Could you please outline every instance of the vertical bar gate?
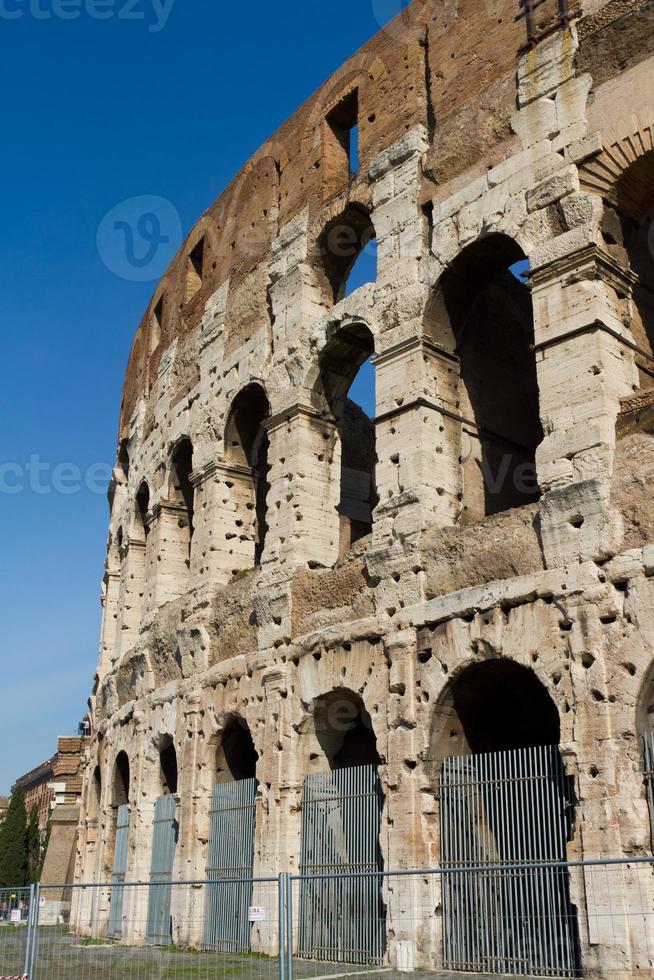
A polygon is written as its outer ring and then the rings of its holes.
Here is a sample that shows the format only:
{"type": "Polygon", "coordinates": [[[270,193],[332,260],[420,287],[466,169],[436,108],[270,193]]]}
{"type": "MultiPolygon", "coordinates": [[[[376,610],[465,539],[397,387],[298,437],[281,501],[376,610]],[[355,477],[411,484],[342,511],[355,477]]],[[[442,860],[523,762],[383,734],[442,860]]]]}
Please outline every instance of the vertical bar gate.
{"type": "Polygon", "coordinates": [[[572,827],[573,803],[571,788],[557,745],[453,758],[444,761],[439,790],[441,835],[444,960],[445,969],[521,976],[574,977],[580,975],[580,959],[576,912],[569,895],[569,876],[566,868],[536,868],[529,865],[566,861],[566,845],[572,827]],[[515,865],[515,869],[497,870],[500,865],[515,865]]]}
{"type": "Polygon", "coordinates": [[[205,914],[205,945],[223,952],[249,953],[251,926],[248,920],[248,909],[251,904],[257,780],[253,778],[236,782],[217,784],[214,790],[211,807],[207,867],[207,881],[216,883],[207,885],[207,906],[205,914]]]}
{"type": "Polygon", "coordinates": [[[147,920],[147,943],[151,945],[168,945],[172,938],[171,908],[172,874],[178,836],[177,803],[175,796],[167,795],[156,799],[153,828],[153,842],[147,920]]]}
{"type": "Polygon", "coordinates": [[[122,937],[123,902],[124,888],[120,887],[124,884],[126,875],[128,854],[129,820],[129,808],[126,804],[118,807],[114,855],[108,929],[108,938],[118,939],[122,937]]]}
{"type": "Polygon", "coordinates": [[[306,776],[302,799],[302,834],[300,880],[298,956],[334,962],[365,964],[381,964],[385,952],[385,914],[381,894],[382,878],[376,872],[383,870],[379,841],[383,797],[376,767],[369,765],[306,776]]]}
{"type": "Polygon", "coordinates": [[[650,731],[643,739],[644,747],[644,775],[646,786],[649,808],[651,837],[652,847],[654,851],[654,731],[650,731]]]}

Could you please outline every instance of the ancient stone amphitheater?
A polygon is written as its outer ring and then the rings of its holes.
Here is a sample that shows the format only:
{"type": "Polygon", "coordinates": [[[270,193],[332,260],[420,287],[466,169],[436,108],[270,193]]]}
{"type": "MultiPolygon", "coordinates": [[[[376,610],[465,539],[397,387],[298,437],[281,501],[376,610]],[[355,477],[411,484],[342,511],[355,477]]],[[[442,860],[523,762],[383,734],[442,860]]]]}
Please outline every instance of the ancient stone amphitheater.
{"type": "MultiPolygon", "coordinates": [[[[150,880],[154,827],[176,827],[157,870],[176,881],[236,867],[256,877],[318,868],[406,869],[495,861],[576,860],[651,854],[649,735],[654,704],[654,236],[654,1],[640,0],[417,0],[333,76],[258,152],[193,229],[154,295],[134,341],[125,384],[113,481],[100,660],[91,702],[93,723],[77,858],[78,881],[150,880]],[[374,365],[376,404],[372,418],[347,396],[358,372],[374,365]],[[480,817],[461,803],[490,781],[505,787],[480,817]],[[376,280],[352,289],[350,275],[375,242],[376,280]],[[224,853],[229,798],[241,809],[233,854],[224,853]],[[340,820],[341,840],[319,830],[327,807],[340,820]],[[528,807],[519,795],[525,782],[534,787],[528,807]],[[347,845],[357,834],[365,839],[360,855],[347,845]]],[[[624,976],[654,975],[639,933],[589,925],[589,892],[578,875],[557,894],[574,919],[572,960],[548,976],[592,972],[618,947],[624,976]]],[[[418,962],[436,969],[443,964],[442,920],[435,915],[433,931],[416,938],[418,962]]],[[[110,902],[95,894],[92,929],[122,931],[110,902]]],[[[170,936],[177,938],[185,916],[172,908],[170,936]]],[[[77,926],[90,929],[89,909],[81,905],[77,926]]],[[[381,944],[393,954],[392,922],[381,944]]]]}

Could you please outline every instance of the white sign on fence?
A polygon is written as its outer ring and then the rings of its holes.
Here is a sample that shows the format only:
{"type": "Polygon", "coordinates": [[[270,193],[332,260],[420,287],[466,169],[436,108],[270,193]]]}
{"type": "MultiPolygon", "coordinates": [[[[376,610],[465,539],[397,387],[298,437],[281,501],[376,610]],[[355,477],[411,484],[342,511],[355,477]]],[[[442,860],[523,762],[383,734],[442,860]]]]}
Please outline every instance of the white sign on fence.
{"type": "Polygon", "coordinates": [[[261,922],[265,921],[265,908],[258,906],[254,906],[248,908],[248,922],[261,922]]]}
{"type": "Polygon", "coordinates": [[[21,909],[11,909],[11,916],[10,921],[14,924],[20,924],[21,920],[21,909]]]}

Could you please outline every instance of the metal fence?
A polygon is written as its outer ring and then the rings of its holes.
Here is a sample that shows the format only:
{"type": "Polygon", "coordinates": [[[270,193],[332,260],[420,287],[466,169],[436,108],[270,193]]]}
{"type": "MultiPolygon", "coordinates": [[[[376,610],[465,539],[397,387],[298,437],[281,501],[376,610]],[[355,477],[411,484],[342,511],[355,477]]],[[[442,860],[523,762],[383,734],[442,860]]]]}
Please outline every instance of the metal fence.
{"type": "Polygon", "coordinates": [[[443,878],[444,964],[454,970],[474,968],[480,972],[549,976],[577,976],[579,947],[575,910],[569,898],[569,874],[555,863],[564,861],[571,829],[574,804],[571,781],[567,775],[557,745],[531,748],[446,759],[439,783],[441,839],[443,869],[461,872],[443,878]],[[502,876],[495,873],[497,864],[513,864],[524,868],[502,876]],[[483,872],[466,873],[466,868],[485,867],[483,872]]]}
{"type": "Polygon", "coordinates": [[[234,932],[246,937],[242,952],[207,945],[208,921],[215,915],[216,881],[170,882],[170,937],[157,946],[148,941],[148,910],[156,884],[81,885],[62,888],[40,886],[0,894],[0,906],[14,913],[0,919],[0,977],[27,977],[31,980],[284,980],[334,980],[359,975],[398,975],[414,972],[435,977],[479,977],[485,975],[625,978],[654,976],[654,858],[589,862],[552,862],[407,871],[285,875],[248,880],[248,908],[243,903],[243,877],[219,881],[225,908],[234,918],[234,932]],[[310,915],[329,919],[333,951],[304,949],[303,930],[307,907],[302,895],[309,886],[326,906],[312,905],[310,915]],[[530,901],[529,894],[560,876],[571,901],[530,901]],[[379,930],[385,938],[381,956],[369,945],[370,895],[375,895],[379,930]],[[114,889],[120,889],[120,941],[110,939],[111,909],[114,889]],[[556,954],[562,938],[575,934],[575,956],[567,961],[556,954]],[[496,890],[513,893],[510,917],[504,903],[491,900],[496,890]],[[466,890],[492,897],[482,904],[460,897],[466,890]],[[362,883],[359,889],[342,886],[349,877],[362,883]],[[345,892],[354,900],[344,911],[340,900],[345,892]],[[535,951],[548,953],[534,966],[535,951]],[[453,944],[457,951],[456,966],[450,961],[453,944]]]}
{"type": "Polygon", "coordinates": [[[28,973],[30,952],[29,943],[34,931],[30,928],[34,905],[34,888],[16,888],[14,889],[0,889],[0,975],[21,976],[28,973]]]}

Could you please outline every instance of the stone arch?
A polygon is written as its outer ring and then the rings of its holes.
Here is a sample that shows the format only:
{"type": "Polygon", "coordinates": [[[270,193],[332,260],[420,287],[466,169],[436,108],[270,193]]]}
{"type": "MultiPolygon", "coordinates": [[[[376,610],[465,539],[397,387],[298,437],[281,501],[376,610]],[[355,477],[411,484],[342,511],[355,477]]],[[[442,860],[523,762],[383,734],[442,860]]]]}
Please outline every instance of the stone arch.
{"type": "Polygon", "coordinates": [[[167,734],[163,734],[159,736],[158,745],[159,771],[160,795],[176,794],[178,789],[179,775],[177,755],[173,736],[167,734]]]}
{"type": "Polygon", "coordinates": [[[580,164],[579,170],[581,187],[585,191],[597,194],[618,204],[622,209],[637,213],[642,202],[642,186],[638,188],[635,181],[625,177],[634,165],[654,151],[654,106],[626,118],[603,135],[603,150],[580,164]]]}
{"type": "Polygon", "coordinates": [[[99,763],[94,767],[89,786],[89,819],[98,821],[100,817],[102,806],[102,773],[100,764],[99,763]]]}
{"type": "Polygon", "coordinates": [[[270,487],[268,480],[269,468],[269,441],[266,422],[270,415],[270,404],[265,390],[259,382],[252,382],[237,393],[231,403],[224,431],[224,446],[225,460],[235,473],[232,489],[241,541],[244,545],[244,553],[252,566],[260,565],[262,559],[268,527],[267,518],[267,500],[270,487]]]}
{"type": "Polygon", "coordinates": [[[512,660],[496,658],[463,666],[447,684],[433,712],[430,733],[429,757],[435,777],[444,759],[453,756],[502,751],[544,745],[559,745],[561,733],[559,712],[548,690],[533,670],[512,660]]]}
{"type": "Polygon", "coordinates": [[[344,209],[340,208],[323,223],[311,247],[310,264],[314,272],[315,284],[325,306],[329,309],[344,298],[349,277],[362,251],[376,236],[370,208],[366,205],[350,200],[344,209]]]}
{"type": "MultiPolygon", "coordinates": [[[[458,367],[459,376],[451,396],[461,421],[461,455],[463,462],[463,521],[471,521],[539,499],[534,456],[543,436],[540,418],[531,293],[516,271],[517,264],[527,259],[517,241],[503,234],[495,233],[482,237],[459,253],[442,275],[425,307],[424,332],[458,367]]],[[[443,390],[452,390],[452,380],[443,381],[443,390]]]]}
{"type": "Polygon", "coordinates": [[[361,407],[348,397],[354,382],[362,367],[375,354],[375,341],[371,329],[362,321],[354,321],[333,332],[319,354],[312,395],[319,406],[335,423],[340,464],[340,487],[337,511],[339,519],[339,553],[343,554],[359,539],[369,534],[372,528],[372,515],[377,502],[375,474],[376,458],[375,423],[361,407]]]}
{"type": "Polygon", "coordinates": [[[251,732],[248,723],[242,715],[233,712],[227,718],[221,733],[216,740],[215,765],[215,783],[234,782],[255,778],[259,755],[256,750],[251,732]]]}
{"type": "Polygon", "coordinates": [[[144,543],[149,535],[149,525],[150,503],[151,500],[150,489],[147,481],[143,480],[140,484],[136,494],[134,507],[132,529],[135,536],[144,543]]]}
{"type": "Polygon", "coordinates": [[[194,531],[194,516],[195,490],[192,482],[193,464],[193,444],[188,436],[182,436],[175,442],[170,451],[167,487],[167,504],[161,508],[160,558],[163,574],[170,576],[172,581],[167,592],[171,597],[182,593],[188,580],[191,563],[192,544],[194,531]]]}
{"type": "Polygon", "coordinates": [[[654,111],[649,115],[636,116],[620,129],[612,132],[610,141],[601,154],[584,165],[588,168],[585,175],[588,189],[600,194],[604,200],[601,230],[605,248],[625,270],[624,293],[631,298],[629,323],[633,338],[639,350],[636,359],[641,386],[652,386],[654,375],[654,265],[652,260],[654,237],[654,111]]]}
{"type": "Polygon", "coordinates": [[[122,749],[117,755],[115,760],[112,785],[113,801],[113,807],[117,807],[129,804],[130,798],[130,764],[128,754],[122,749]]]}
{"type": "Polygon", "coordinates": [[[315,772],[367,765],[379,766],[382,762],[377,746],[377,738],[371,717],[360,694],[348,688],[339,687],[315,698],[310,706],[303,726],[302,737],[304,744],[303,760],[305,772],[315,772]]]}

